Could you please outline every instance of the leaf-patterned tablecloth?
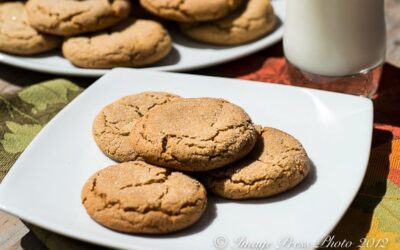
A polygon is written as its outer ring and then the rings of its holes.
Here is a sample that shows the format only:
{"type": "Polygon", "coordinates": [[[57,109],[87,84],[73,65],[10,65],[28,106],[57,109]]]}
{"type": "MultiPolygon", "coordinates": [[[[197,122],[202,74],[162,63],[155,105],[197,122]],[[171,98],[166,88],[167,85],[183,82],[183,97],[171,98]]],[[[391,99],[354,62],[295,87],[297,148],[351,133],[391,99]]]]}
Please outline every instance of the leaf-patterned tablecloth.
{"type": "MultiPolygon", "coordinates": [[[[331,234],[337,241],[346,239],[352,241],[355,245],[365,237],[369,242],[388,239],[383,248],[374,248],[366,246],[362,249],[400,249],[400,121],[400,70],[390,65],[385,65],[383,73],[381,87],[377,96],[374,101],[375,107],[375,123],[373,145],[371,156],[366,177],[360,190],[351,206],[339,224],[331,234]]],[[[78,86],[66,80],[58,79],[31,86],[12,94],[0,96],[0,180],[5,176],[12,165],[25,148],[34,137],[56,113],[82,91],[78,86]]],[[[291,84],[288,80],[285,63],[280,45],[273,48],[228,64],[203,71],[195,72],[200,74],[215,75],[252,80],[291,84]]],[[[29,224],[30,228],[49,249],[100,249],[94,246],[70,239],[36,227],[29,224]]],[[[331,197],[333,203],[335,197],[331,197]]]]}
{"type": "Polygon", "coordinates": [[[66,80],[60,79],[46,82],[28,87],[21,90],[14,94],[3,95],[0,97],[0,182],[11,166],[26,147],[35,136],[52,117],[81,92],[81,89],[76,85],[66,80]]]}

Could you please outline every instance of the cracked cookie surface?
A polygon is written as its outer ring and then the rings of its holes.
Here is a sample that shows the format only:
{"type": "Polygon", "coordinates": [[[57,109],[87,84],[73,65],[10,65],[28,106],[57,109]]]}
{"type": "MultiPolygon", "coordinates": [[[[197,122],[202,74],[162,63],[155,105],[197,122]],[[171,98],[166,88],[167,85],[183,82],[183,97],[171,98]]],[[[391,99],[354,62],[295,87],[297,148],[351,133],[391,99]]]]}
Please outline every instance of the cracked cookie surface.
{"type": "Polygon", "coordinates": [[[174,232],[185,228],[195,223],[201,216],[205,210],[207,202],[207,197],[205,189],[200,182],[178,172],[172,172],[163,168],[153,166],[141,161],[133,161],[110,166],[97,172],[86,182],[82,190],[81,197],[83,205],[91,217],[99,223],[107,227],[118,231],[130,233],[159,234],[174,232]]]}
{"type": "Polygon", "coordinates": [[[154,14],[163,18],[180,22],[188,22],[207,21],[216,20],[227,15],[236,9],[240,4],[242,0],[171,0],[140,0],[141,5],[150,12],[154,14]]]}
{"type": "Polygon", "coordinates": [[[27,3],[27,9],[29,21],[33,27],[43,32],[57,35],[68,36],[97,31],[111,26],[124,19],[129,15],[131,4],[129,0],[51,0],[29,0],[27,3]]]}
{"type": "Polygon", "coordinates": [[[49,51],[58,47],[61,46],[62,40],[61,38],[54,36],[40,33],[29,25],[26,12],[25,4],[19,0],[14,2],[10,2],[0,3],[0,51],[22,55],[30,55],[49,51]]]}
{"type": "Polygon", "coordinates": [[[250,152],[254,146],[257,138],[257,132],[248,115],[243,109],[222,99],[204,98],[193,98],[189,99],[182,99],[154,108],[139,120],[134,126],[130,135],[133,148],[149,163],[183,171],[205,171],[221,167],[240,159],[250,152]]]}
{"type": "Polygon", "coordinates": [[[134,123],[151,109],[159,105],[163,105],[171,101],[176,100],[180,97],[168,93],[158,92],[143,92],[138,94],[124,97],[108,105],[101,110],[94,120],[92,130],[94,138],[99,148],[109,157],[119,162],[131,161],[137,159],[138,155],[132,148],[129,138],[130,133],[134,123]]]}
{"type": "Polygon", "coordinates": [[[87,68],[102,68],[125,67],[136,67],[145,66],[159,61],[168,55],[172,46],[172,41],[168,32],[164,29],[162,25],[154,21],[139,19],[129,19],[114,27],[108,32],[101,32],[93,35],[73,37],[66,40],[62,47],[63,54],[70,62],[77,66],[87,68]]]}
{"type": "Polygon", "coordinates": [[[308,174],[310,170],[310,163],[306,152],[298,140],[286,133],[273,128],[261,128],[259,137],[256,145],[253,151],[241,161],[228,166],[226,168],[214,170],[204,174],[204,185],[212,192],[222,197],[233,199],[239,199],[262,198],[274,195],[290,189],[300,183],[308,174]]]}
{"type": "Polygon", "coordinates": [[[243,4],[238,10],[226,17],[214,22],[209,22],[193,24],[182,24],[181,29],[184,34],[193,39],[198,41],[220,45],[234,45],[241,44],[253,41],[263,36],[269,32],[272,31],[276,24],[277,20],[272,7],[270,0],[248,0],[247,3],[243,4]]]}

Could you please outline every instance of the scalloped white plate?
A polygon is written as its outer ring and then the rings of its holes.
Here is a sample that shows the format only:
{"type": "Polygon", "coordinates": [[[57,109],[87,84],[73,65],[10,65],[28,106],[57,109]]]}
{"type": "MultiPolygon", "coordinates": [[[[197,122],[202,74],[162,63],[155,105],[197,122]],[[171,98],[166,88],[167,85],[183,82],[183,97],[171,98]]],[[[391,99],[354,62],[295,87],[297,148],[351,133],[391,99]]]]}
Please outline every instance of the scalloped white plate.
{"type": "MultiPolygon", "coordinates": [[[[268,47],[281,40],[283,33],[283,23],[285,12],[286,0],[271,0],[276,14],[280,20],[279,24],[274,31],[263,38],[251,43],[238,46],[214,46],[201,43],[195,42],[185,37],[178,32],[171,32],[173,39],[173,50],[165,59],[155,65],[145,68],[160,71],[187,71],[206,67],[230,61],[253,53],[268,47]]],[[[110,71],[101,69],[86,69],[76,67],[63,57],[60,52],[53,52],[40,55],[27,57],[8,54],[0,52],[0,62],[14,66],[41,72],[63,75],[68,75],[90,77],[98,77],[110,71]]]]}
{"type": "Polygon", "coordinates": [[[234,249],[237,237],[246,237],[248,242],[270,242],[274,247],[278,247],[279,241],[291,236],[295,242],[309,244],[305,249],[311,248],[330,232],[343,215],[355,196],[364,176],[369,156],[372,133],[373,108],[370,100],[365,98],[308,89],[230,79],[128,69],[115,69],[94,83],[56,116],[31,143],[12,168],[0,186],[0,209],[15,215],[29,222],[70,237],[118,249],[190,249],[194,250],[214,249],[213,244],[221,248],[234,249]],[[243,107],[257,124],[279,128],[292,134],[302,142],[313,164],[312,173],[304,182],[291,191],[268,199],[237,202],[211,197],[206,212],[198,223],[186,230],[165,236],[144,236],[123,234],[104,228],[89,218],[80,201],[80,191],[85,181],[96,171],[112,163],[97,147],[92,137],[91,128],[94,117],[103,106],[123,96],[144,91],[166,91],[186,97],[196,97],[205,96],[225,98],[243,107]]]}

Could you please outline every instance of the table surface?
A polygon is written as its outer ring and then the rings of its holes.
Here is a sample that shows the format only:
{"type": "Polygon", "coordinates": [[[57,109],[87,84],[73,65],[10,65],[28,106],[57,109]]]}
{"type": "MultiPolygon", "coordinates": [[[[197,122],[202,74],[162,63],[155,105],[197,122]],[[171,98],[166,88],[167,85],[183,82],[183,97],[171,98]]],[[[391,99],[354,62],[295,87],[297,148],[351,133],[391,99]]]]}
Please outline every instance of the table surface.
{"type": "MultiPolygon", "coordinates": [[[[46,248],[29,230],[22,221],[15,217],[0,211],[0,249],[8,249],[12,250],[23,249],[30,249],[41,250],[46,248]]],[[[34,72],[0,64],[0,94],[12,92],[26,86],[57,77],[52,75],[34,72]]],[[[400,68],[400,0],[387,0],[386,5],[388,21],[387,23],[388,37],[388,51],[387,62],[400,68]]],[[[96,79],[84,78],[73,78],[69,77],[70,81],[78,82],[83,87],[87,86],[96,79]]]]}

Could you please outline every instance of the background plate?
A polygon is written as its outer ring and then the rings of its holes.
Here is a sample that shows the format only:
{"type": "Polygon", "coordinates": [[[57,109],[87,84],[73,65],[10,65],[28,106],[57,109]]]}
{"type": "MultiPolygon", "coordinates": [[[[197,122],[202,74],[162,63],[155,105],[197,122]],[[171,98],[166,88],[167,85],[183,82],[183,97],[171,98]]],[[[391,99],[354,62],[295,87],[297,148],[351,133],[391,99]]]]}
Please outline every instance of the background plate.
{"type": "MultiPolygon", "coordinates": [[[[279,18],[279,24],[273,32],[263,38],[251,43],[243,45],[230,47],[224,46],[214,46],[201,43],[195,42],[187,38],[175,31],[170,31],[173,38],[173,49],[169,55],[162,61],[146,69],[162,71],[187,71],[207,67],[236,59],[245,56],[263,49],[276,43],[283,37],[283,25],[282,20],[284,20],[286,2],[283,0],[272,0],[275,12],[279,18]]],[[[98,77],[108,72],[110,70],[96,69],[87,69],[75,67],[67,60],[62,57],[60,52],[55,52],[27,57],[13,55],[0,52],[0,62],[14,66],[41,72],[51,73],[64,75],[68,75],[92,77],[98,77]]]]}
{"type": "Polygon", "coordinates": [[[369,99],[315,90],[230,79],[128,69],[115,69],[93,84],[55,117],[31,143],[12,168],[0,186],[0,208],[29,222],[71,237],[115,248],[136,249],[213,249],[213,244],[222,247],[224,243],[232,247],[236,240],[244,236],[248,242],[268,242],[276,247],[288,237],[300,244],[308,244],[301,249],[311,248],[333,229],[352,201],[362,181],[367,165],[371,143],[372,125],[372,104],[369,99]],[[142,91],[167,91],[186,97],[208,96],[225,98],[243,107],[257,124],[279,128],[292,134],[302,142],[313,164],[312,173],[302,184],[289,192],[267,199],[237,202],[211,197],[206,213],[197,224],[187,230],[165,236],[143,236],[122,234],[103,227],[90,219],[80,202],[80,191],[85,181],[96,171],[112,163],[97,147],[92,137],[91,130],[93,119],[103,106],[125,95],[142,91]]]}

